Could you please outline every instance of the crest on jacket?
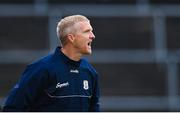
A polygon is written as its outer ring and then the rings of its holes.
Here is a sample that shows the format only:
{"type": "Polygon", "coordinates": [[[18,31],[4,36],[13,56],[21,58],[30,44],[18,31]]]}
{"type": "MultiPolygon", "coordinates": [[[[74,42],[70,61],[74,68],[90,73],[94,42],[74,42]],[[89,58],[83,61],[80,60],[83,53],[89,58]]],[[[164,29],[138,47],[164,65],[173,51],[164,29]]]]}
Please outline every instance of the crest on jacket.
{"type": "Polygon", "coordinates": [[[88,82],[89,81],[85,80],[83,82],[83,88],[86,90],[90,89],[89,88],[88,82]]]}

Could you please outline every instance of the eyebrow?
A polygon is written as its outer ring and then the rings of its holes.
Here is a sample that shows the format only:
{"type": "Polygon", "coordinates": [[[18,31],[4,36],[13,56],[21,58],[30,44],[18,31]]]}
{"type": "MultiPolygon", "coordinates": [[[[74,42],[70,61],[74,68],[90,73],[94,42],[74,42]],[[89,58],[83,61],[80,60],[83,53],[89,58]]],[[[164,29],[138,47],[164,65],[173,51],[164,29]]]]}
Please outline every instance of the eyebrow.
{"type": "Polygon", "coordinates": [[[92,30],[91,29],[88,29],[84,30],[84,32],[88,32],[92,30]]]}
{"type": "Polygon", "coordinates": [[[91,28],[85,29],[84,32],[90,31],[94,31],[93,30],[92,26],[91,28]]]}

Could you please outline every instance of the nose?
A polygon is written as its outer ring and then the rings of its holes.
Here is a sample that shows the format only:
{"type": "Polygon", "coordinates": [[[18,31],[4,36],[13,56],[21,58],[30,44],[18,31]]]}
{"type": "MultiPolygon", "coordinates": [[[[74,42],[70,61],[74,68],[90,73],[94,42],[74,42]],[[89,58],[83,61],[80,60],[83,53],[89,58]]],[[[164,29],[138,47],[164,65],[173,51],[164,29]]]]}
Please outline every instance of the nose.
{"type": "Polygon", "coordinates": [[[95,39],[95,36],[93,32],[91,32],[89,38],[91,39],[95,39]]]}

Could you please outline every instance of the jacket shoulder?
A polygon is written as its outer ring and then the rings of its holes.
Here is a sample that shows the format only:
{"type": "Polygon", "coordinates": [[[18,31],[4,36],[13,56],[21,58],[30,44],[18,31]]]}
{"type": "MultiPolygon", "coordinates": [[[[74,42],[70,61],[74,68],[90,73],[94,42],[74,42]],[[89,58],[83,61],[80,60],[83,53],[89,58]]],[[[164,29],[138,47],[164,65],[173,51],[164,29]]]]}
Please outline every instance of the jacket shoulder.
{"type": "Polygon", "coordinates": [[[50,64],[51,64],[52,60],[52,56],[50,53],[49,55],[39,58],[41,59],[36,60],[29,64],[27,65],[29,66],[33,66],[37,65],[40,66],[45,67],[50,64]]]}

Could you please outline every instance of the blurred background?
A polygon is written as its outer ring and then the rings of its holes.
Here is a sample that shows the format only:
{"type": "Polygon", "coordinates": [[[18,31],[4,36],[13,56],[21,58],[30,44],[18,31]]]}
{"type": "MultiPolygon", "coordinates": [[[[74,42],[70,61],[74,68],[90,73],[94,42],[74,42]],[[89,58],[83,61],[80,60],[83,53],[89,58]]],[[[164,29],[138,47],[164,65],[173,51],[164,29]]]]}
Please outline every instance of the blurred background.
{"type": "Polygon", "coordinates": [[[180,37],[180,0],[0,0],[0,105],[3,106],[5,99],[8,94],[10,89],[14,86],[27,64],[28,64],[53,51],[59,42],[56,36],[56,26],[58,21],[65,16],[75,14],[81,14],[87,16],[91,21],[96,38],[93,44],[93,55],[85,57],[94,65],[100,75],[101,97],[101,107],[102,111],[180,111],[180,37]]]}

